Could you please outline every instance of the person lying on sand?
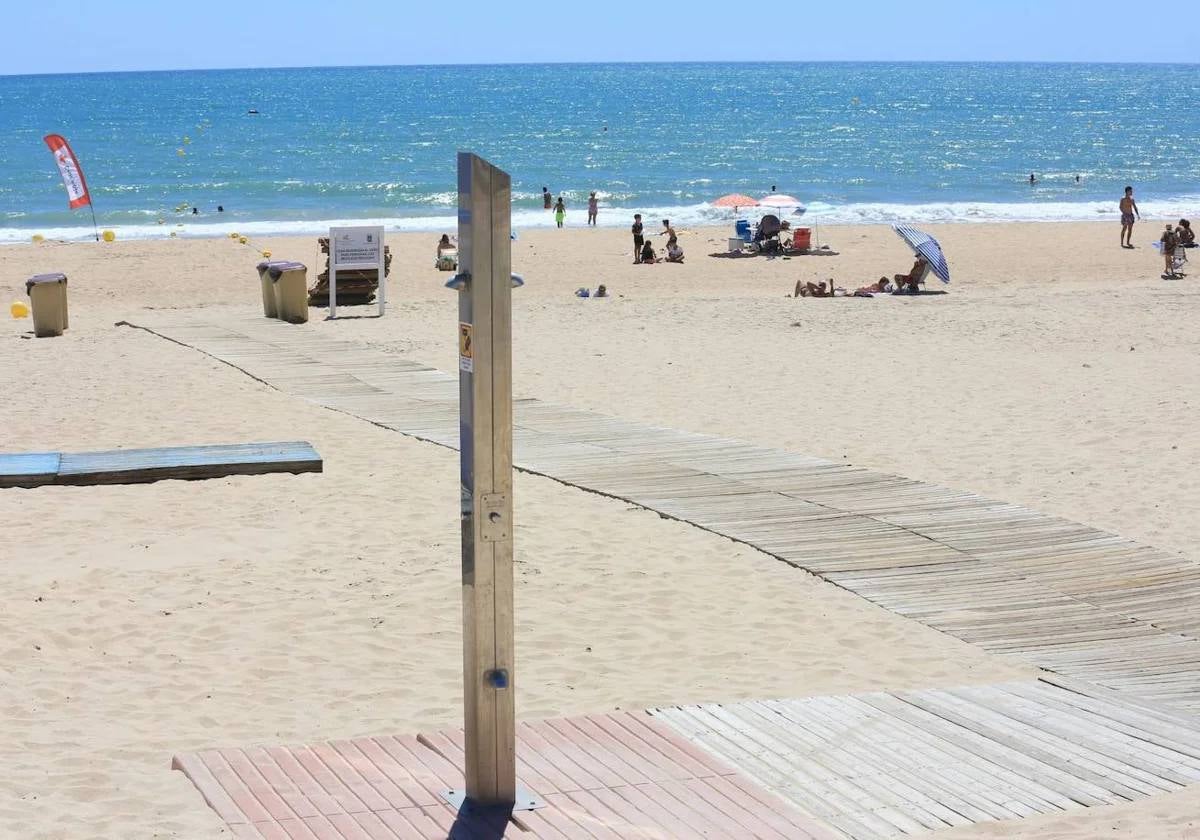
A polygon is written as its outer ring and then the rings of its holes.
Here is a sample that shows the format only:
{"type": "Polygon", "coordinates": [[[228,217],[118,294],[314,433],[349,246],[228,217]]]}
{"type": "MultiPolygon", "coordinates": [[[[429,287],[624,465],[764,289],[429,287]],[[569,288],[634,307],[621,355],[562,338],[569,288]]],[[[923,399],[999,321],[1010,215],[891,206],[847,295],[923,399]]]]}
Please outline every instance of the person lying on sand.
{"type": "Polygon", "coordinates": [[[821,281],[817,283],[801,281],[797,281],[794,297],[833,297],[832,283],[826,283],[826,281],[821,281]]]}
{"type": "Polygon", "coordinates": [[[885,277],[881,277],[877,282],[863,286],[855,290],[855,295],[864,294],[886,293],[892,291],[892,283],[885,277]]]}
{"type": "Polygon", "coordinates": [[[900,293],[904,292],[915,293],[919,291],[919,285],[923,277],[927,263],[923,258],[918,258],[915,262],[907,275],[898,274],[894,276],[895,288],[895,293],[900,293]]]}

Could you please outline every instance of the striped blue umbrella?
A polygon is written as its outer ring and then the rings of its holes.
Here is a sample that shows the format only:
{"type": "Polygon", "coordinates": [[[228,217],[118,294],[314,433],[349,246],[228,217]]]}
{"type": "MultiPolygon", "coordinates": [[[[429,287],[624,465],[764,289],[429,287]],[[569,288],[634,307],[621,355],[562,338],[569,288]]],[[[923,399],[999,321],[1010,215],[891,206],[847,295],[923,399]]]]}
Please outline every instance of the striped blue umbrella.
{"type": "Polygon", "coordinates": [[[943,252],[937,240],[925,233],[905,224],[895,223],[892,226],[894,231],[907,243],[917,256],[925,260],[934,274],[945,283],[950,283],[950,272],[943,252]]]}

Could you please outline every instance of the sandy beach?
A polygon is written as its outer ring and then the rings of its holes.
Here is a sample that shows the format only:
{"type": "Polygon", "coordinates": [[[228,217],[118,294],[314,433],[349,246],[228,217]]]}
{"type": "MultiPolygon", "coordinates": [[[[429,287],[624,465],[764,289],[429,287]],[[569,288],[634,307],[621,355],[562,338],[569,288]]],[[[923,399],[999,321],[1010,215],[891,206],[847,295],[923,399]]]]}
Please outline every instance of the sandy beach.
{"type": "MultiPolygon", "coordinates": [[[[60,339],[32,339],[30,321],[5,319],[1,339],[3,451],[96,449],[306,439],[325,457],[325,473],[127,486],[0,491],[0,520],[6,524],[0,689],[1,835],[26,838],[229,836],[186,779],[168,768],[174,751],[457,726],[461,692],[457,454],[291,398],[203,355],[115,323],[146,309],[200,309],[214,321],[258,308],[257,251],[232,239],[177,239],[0,247],[4,302],[24,299],[24,278],[51,269],[70,275],[71,329],[60,339]]],[[[822,226],[818,234],[838,255],[723,260],[725,229],[680,230],[684,265],[635,266],[624,229],[522,231],[512,255],[527,285],[514,294],[514,384],[516,394],[843,461],[1026,505],[1158,546],[1193,562],[1200,554],[1200,433],[1193,419],[1200,377],[1200,289],[1195,278],[1160,280],[1161,259],[1149,246],[1162,224],[1139,225],[1131,252],[1117,247],[1118,226],[1100,223],[931,225],[955,272],[945,296],[792,299],[796,280],[830,280],[851,289],[911,265],[907,248],[887,227],[822,226]],[[610,299],[578,299],[572,291],[604,283],[610,299]]],[[[757,551],[645,510],[529,475],[517,476],[519,716],[533,718],[667,704],[961,685],[1034,677],[1037,672],[900,617],[757,551]]],[[[433,266],[434,234],[389,235],[394,261],[387,317],[325,320],[318,309],[304,328],[456,371],[456,299],[433,266]]],[[[1194,788],[1124,806],[954,830],[944,836],[1153,840],[1200,837],[1200,793],[1194,788]]],[[[318,270],[316,237],[264,239],[252,245],[318,270]]]]}

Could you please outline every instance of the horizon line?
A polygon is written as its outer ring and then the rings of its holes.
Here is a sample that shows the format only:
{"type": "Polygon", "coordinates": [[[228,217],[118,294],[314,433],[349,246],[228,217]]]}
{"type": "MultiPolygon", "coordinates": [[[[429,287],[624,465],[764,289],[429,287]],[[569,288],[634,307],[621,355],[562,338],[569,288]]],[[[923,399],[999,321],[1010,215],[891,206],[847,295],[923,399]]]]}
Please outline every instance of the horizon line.
{"type": "Polygon", "coordinates": [[[992,65],[1000,66],[1049,65],[1200,67],[1200,62],[1154,61],[1093,61],[1062,59],[1022,59],[1000,60],[933,59],[923,60],[901,59],[844,59],[780,60],[656,60],[610,61],[500,61],[469,63],[433,63],[294,65],[276,65],[260,67],[188,67],[132,69],[84,70],[64,72],[0,72],[0,78],[30,78],[64,76],[201,72],[232,72],[255,71],[378,69],[431,69],[552,66],[559,67],[670,65],[832,65],[844,64],[865,65],[992,65]]]}

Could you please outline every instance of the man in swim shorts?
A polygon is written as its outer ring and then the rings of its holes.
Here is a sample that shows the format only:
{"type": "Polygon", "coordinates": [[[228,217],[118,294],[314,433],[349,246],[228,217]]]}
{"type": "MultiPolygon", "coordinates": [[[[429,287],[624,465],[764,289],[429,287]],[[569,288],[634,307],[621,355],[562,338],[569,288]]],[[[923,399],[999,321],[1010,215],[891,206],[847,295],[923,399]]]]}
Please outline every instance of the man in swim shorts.
{"type": "Polygon", "coordinates": [[[1132,230],[1136,219],[1140,219],[1140,212],[1133,197],[1133,190],[1132,186],[1126,186],[1124,196],[1120,201],[1121,223],[1121,247],[1132,249],[1132,230]]]}

